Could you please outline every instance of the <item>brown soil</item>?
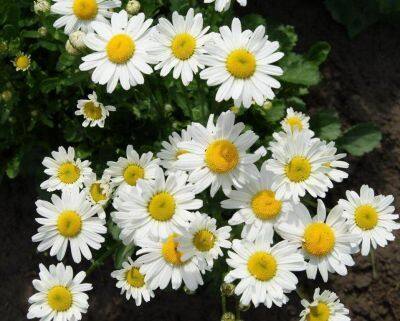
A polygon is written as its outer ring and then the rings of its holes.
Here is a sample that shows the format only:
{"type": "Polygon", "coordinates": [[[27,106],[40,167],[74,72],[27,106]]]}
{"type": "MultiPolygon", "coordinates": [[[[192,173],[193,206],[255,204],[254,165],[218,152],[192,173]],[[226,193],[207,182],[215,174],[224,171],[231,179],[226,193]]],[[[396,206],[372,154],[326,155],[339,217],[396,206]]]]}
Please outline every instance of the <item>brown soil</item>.
{"type": "MultiPolygon", "coordinates": [[[[368,183],[381,193],[395,195],[397,208],[400,204],[399,194],[400,180],[398,161],[400,157],[400,62],[398,55],[400,48],[400,27],[381,24],[374,25],[353,40],[348,39],[343,27],[332,20],[321,1],[269,0],[252,0],[246,11],[260,12],[284,23],[295,26],[299,36],[298,51],[304,51],[315,41],[324,40],[332,44],[332,53],[323,68],[325,79],[319,87],[313,89],[306,102],[311,109],[329,107],[337,110],[346,127],[361,121],[372,121],[384,132],[382,147],[361,158],[351,158],[350,178],[334,190],[334,194],[328,196],[332,203],[348,188],[358,189],[361,184],[368,183]]],[[[0,267],[1,284],[0,293],[1,299],[0,308],[1,320],[26,320],[27,299],[32,293],[31,280],[36,277],[39,262],[49,263],[55,261],[37,254],[30,239],[37,227],[34,221],[35,212],[34,203],[37,198],[39,182],[21,178],[13,182],[3,181],[0,191],[0,210],[3,226],[0,245],[2,256],[0,267]]],[[[90,276],[90,281],[96,286],[90,295],[90,310],[83,320],[110,321],[134,320],[191,321],[217,321],[221,317],[219,297],[204,288],[191,297],[181,292],[162,292],[150,303],[138,308],[131,302],[126,302],[115,287],[109,275],[113,267],[110,262],[90,276]]],[[[372,280],[370,259],[356,256],[356,265],[346,277],[332,276],[327,286],[317,282],[306,282],[306,287],[311,289],[317,286],[333,289],[350,309],[353,321],[387,321],[400,320],[400,246],[398,240],[377,252],[378,280],[372,280]]],[[[243,320],[298,320],[297,316],[301,309],[296,295],[290,295],[290,303],[282,310],[259,308],[243,313],[243,320]]],[[[79,267],[85,269],[87,265],[79,267]]]]}

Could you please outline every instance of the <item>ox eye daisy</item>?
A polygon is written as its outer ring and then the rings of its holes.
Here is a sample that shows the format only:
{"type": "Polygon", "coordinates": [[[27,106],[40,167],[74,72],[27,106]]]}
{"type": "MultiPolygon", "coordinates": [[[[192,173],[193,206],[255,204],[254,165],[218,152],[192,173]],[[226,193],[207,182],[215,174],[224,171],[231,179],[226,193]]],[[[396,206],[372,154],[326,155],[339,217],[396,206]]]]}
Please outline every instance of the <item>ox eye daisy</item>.
{"type": "Polygon", "coordinates": [[[75,111],[75,115],[81,115],[84,117],[84,121],[81,126],[87,127],[89,125],[92,127],[97,126],[104,127],[105,119],[109,116],[110,112],[116,110],[114,106],[105,106],[97,100],[97,96],[95,92],[88,95],[88,100],[84,99],[78,100],[77,106],[78,110],[75,111]]]}
{"type": "Polygon", "coordinates": [[[108,229],[104,226],[105,221],[98,216],[103,214],[100,206],[91,206],[86,199],[86,194],[84,191],[80,192],[76,189],[63,191],[61,197],[53,194],[51,198],[51,202],[40,200],[36,201],[37,213],[41,216],[35,220],[43,226],[38,228],[38,233],[32,237],[32,242],[40,242],[38,246],[38,251],[42,252],[50,249],[50,256],[56,256],[59,261],[63,259],[69,244],[74,262],[79,263],[81,260],[81,254],[88,260],[92,259],[92,254],[89,248],[100,249],[101,245],[104,241],[104,237],[100,235],[106,233],[108,229]]]}
{"type": "Polygon", "coordinates": [[[283,130],[288,133],[290,133],[296,130],[298,131],[307,130],[309,129],[309,121],[310,117],[300,112],[297,112],[291,107],[286,110],[286,117],[281,121],[281,125],[283,130]]]}
{"type": "Polygon", "coordinates": [[[84,293],[92,289],[92,285],[88,283],[82,283],[87,274],[82,271],[74,276],[72,267],[63,265],[62,263],[58,263],[57,266],[51,264],[48,270],[43,264],[39,264],[39,279],[35,279],[32,283],[37,292],[28,299],[30,305],[27,316],[28,319],[38,318],[42,321],[61,320],[70,321],[81,320],[82,314],[86,313],[89,306],[88,301],[88,295],[84,293]]]}
{"type": "Polygon", "coordinates": [[[257,175],[257,169],[254,163],[262,156],[258,153],[248,154],[247,151],[257,140],[259,137],[249,130],[242,134],[245,125],[242,123],[235,124],[235,115],[232,111],[222,112],[218,118],[216,124],[214,124],[214,115],[210,115],[206,128],[198,123],[192,123],[188,130],[192,140],[188,142],[179,143],[178,147],[184,150],[188,151],[188,153],[180,155],[175,168],[182,170],[190,171],[189,181],[194,184],[196,193],[201,192],[211,185],[210,193],[213,197],[221,186],[225,194],[230,192],[233,185],[239,188],[243,184],[248,181],[248,178],[257,175]]]}
{"type": "Polygon", "coordinates": [[[126,299],[128,300],[132,297],[135,301],[136,305],[139,306],[142,304],[142,300],[148,302],[154,297],[154,293],[148,286],[147,282],[145,282],[145,275],[140,272],[140,266],[136,265],[130,257],[127,259],[129,260],[122,263],[122,269],[111,272],[111,276],[117,280],[116,287],[121,289],[121,294],[125,293],[126,299]]]}
{"type": "Polygon", "coordinates": [[[279,42],[271,42],[265,34],[265,28],[261,25],[253,32],[248,30],[242,31],[241,21],[235,17],[232,22],[232,27],[224,26],[220,28],[220,34],[215,35],[212,42],[206,43],[207,55],[203,55],[202,62],[209,67],[200,72],[200,78],[207,80],[208,86],[219,86],[216,96],[216,101],[219,102],[226,100],[233,99],[236,107],[242,105],[246,108],[250,107],[254,100],[258,105],[262,106],[267,99],[271,100],[276,96],[271,88],[280,88],[280,83],[271,76],[280,76],[283,72],[281,68],[273,65],[272,64],[282,58],[283,53],[275,51],[279,48],[279,42]]]}
{"type": "MultiPolygon", "coordinates": [[[[110,199],[112,192],[112,188],[110,182],[110,176],[105,175],[100,179],[98,180],[95,173],[92,173],[89,177],[84,183],[86,196],[87,200],[93,205],[100,205],[103,209],[110,199]]],[[[99,216],[100,218],[104,219],[106,215],[105,214],[104,209],[99,216]]]]}
{"type": "Polygon", "coordinates": [[[111,24],[100,22],[93,23],[93,28],[96,33],[90,33],[86,36],[85,41],[86,46],[96,52],[81,58],[84,62],[80,65],[80,69],[85,71],[94,69],[92,76],[92,81],[102,85],[107,84],[107,93],[113,92],[119,82],[123,89],[127,90],[131,87],[144,83],[143,74],[148,74],[152,73],[152,69],[149,64],[152,60],[149,55],[148,51],[152,44],[150,39],[148,30],[152,23],[151,19],[146,20],[143,12],[128,19],[128,14],[123,10],[118,13],[113,13],[111,19],[111,24]]]}
{"type": "Polygon", "coordinates": [[[249,305],[251,301],[256,307],[260,304],[263,304],[269,308],[274,304],[280,307],[289,300],[285,294],[295,290],[298,280],[293,272],[304,270],[305,265],[303,256],[297,251],[296,246],[285,241],[280,242],[272,247],[268,243],[260,239],[253,243],[246,240],[233,240],[232,251],[228,252],[227,264],[233,269],[225,276],[225,282],[230,282],[239,281],[235,289],[235,294],[240,296],[240,302],[244,305],[249,305]]]}
{"type": "Polygon", "coordinates": [[[341,207],[335,206],[326,217],[326,209],[322,201],[318,198],[317,214],[312,218],[307,208],[300,203],[292,214],[293,218],[280,223],[277,227],[277,231],[283,238],[288,240],[297,245],[301,250],[306,259],[307,263],[306,271],[308,279],[315,279],[318,271],[321,274],[323,281],[328,282],[328,272],[332,273],[335,272],[342,276],[347,274],[347,266],[353,266],[354,262],[351,256],[356,250],[357,237],[349,233],[345,220],[342,216],[342,212],[341,207]]]}
{"type": "Polygon", "coordinates": [[[29,54],[19,53],[12,62],[17,71],[26,71],[30,68],[31,64],[31,59],[29,54]]]}
{"type": "Polygon", "coordinates": [[[217,259],[219,256],[223,256],[222,248],[231,248],[231,243],[229,240],[231,230],[231,226],[225,226],[217,229],[217,221],[213,218],[209,217],[208,215],[197,212],[194,219],[190,223],[189,227],[178,239],[180,244],[178,250],[183,254],[181,259],[186,260],[194,256],[198,260],[198,264],[201,270],[213,268],[213,261],[217,259]]]}
{"type": "Polygon", "coordinates": [[[59,147],[58,151],[54,151],[51,153],[52,157],[45,157],[42,163],[46,168],[44,171],[50,177],[40,185],[41,188],[51,192],[51,191],[75,188],[81,188],[85,179],[86,179],[91,175],[92,171],[90,167],[90,162],[86,160],[82,162],[79,158],[75,159],[75,149],[69,146],[67,151],[64,147],[59,147]]]}
{"type": "Polygon", "coordinates": [[[145,275],[145,282],[148,282],[151,289],[165,289],[171,283],[172,288],[175,290],[179,289],[183,282],[186,287],[192,291],[196,290],[199,285],[203,285],[203,282],[199,267],[198,267],[194,258],[183,260],[183,253],[178,250],[179,246],[178,238],[178,234],[172,234],[160,240],[146,239],[140,239],[137,244],[142,248],[136,252],[139,256],[135,263],[140,265],[140,272],[145,275]]]}
{"type": "MultiPolygon", "coordinates": [[[[204,3],[211,3],[215,2],[215,10],[219,12],[226,11],[230,8],[231,2],[231,0],[204,0],[204,3]]],[[[247,4],[247,0],[235,0],[242,6],[246,6],[247,4]]]]}
{"type": "Polygon", "coordinates": [[[173,77],[176,79],[181,78],[184,85],[187,86],[193,79],[193,75],[198,73],[199,69],[205,68],[199,61],[199,56],[205,53],[204,44],[208,41],[209,37],[207,34],[209,27],[203,28],[203,18],[201,13],[194,15],[194,11],[191,7],[185,17],[178,14],[178,12],[174,12],[172,16],[172,23],[164,18],[160,18],[155,32],[152,34],[155,44],[151,51],[158,63],[155,67],[155,70],[161,70],[161,76],[165,76],[173,70],[173,77]]]}
{"type": "Polygon", "coordinates": [[[80,30],[87,32],[93,30],[92,26],[94,22],[107,22],[107,18],[111,17],[111,11],[113,8],[117,8],[121,6],[121,1],[117,0],[53,0],[54,4],[51,7],[51,13],[62,15],[62,17],[58,18],[54,23],[54,28],[59,28],[64,27],[64,32],[68,35],[75,31],[80,30]]]}
{"type": "Polygon", "coordinates": [[[344,153],[337,154],[337,149],[335,146],[335,142],[332,141],[323,145],[322,146],[322,151],[324,156],[331,157],[329,161],[323,164],[325,170],[325,174],[333,181],[337,182],[341,182],[348,177],[348,173],[343,170],[349,168],[349,164],[341,159],[345,158],[347,155],[344,153]]]}
{"type": "Polygon", "coordinates": [[[343,199],[339,200],[339,204],[343,209],[343,217],[345,217],[349,226],[350,231],[359,238],[359,242],[361,245],[361,254],[365,256],[370,252],[372,246],[375,250],[378,246],[385,247],[389,241],[393,241],[395,237],[392,232],[400,228],[400,224],[395,221],[400,217],[394,213],[395,207],[392,205],[394,200],[393,196],[376,195],[373,189],[366,185],[363,185],[360,190],[360,195],[353,191],[346,191],[347,200],[343,199]]]}
{"type": "Polygon", "coordinates": [[[300,321],[350,321],[350,318],[348,317],[349,311],[340,301],[336,294],[333,292],[326,290],[321,293],[319,288],[317,288],[314,293],[312,303],[306,300],[302,300],[301,303],[305,309],[300,313],[300,321]]]}
{"type": "Polygon", "coordinates": [[[155,175],[155,180],[151,181],[142,180],[138,181],[136,188],[123,191],[114,200],[113,206],[117,210],[111,214],[115,223],[121,228],[120,238],[127,244],[131,243],[143,237],[147,237],[149,234],[155,237],[165,237],[188,226],[188,222],[193,214],[189,211],[201,208],[204,203],[200,200],[195,198],[193,191],[193,186],[187,183],[187,174],[180,172],[170,173],[166,179],[163,172],[160,168],[155,175]]]}
{"type": "Polygon", "coordinates": [[[242,187],[229,193],[229,198],[221,202],[221,207],[227,209],[238,209],[229,221],[229,225],[235,225],[244,224],[241,235],[241,237],[253,242],[260,234],[264,235],[266,242],[273,243],[274,228],[278,221],[287,216],[293,209],[294,204],[290,201],[285,200],[277,197],[272,187],[275,177],[273,173],[266,171],[264,164],[256,178],[249,179],[249,182],[242,187]]]}

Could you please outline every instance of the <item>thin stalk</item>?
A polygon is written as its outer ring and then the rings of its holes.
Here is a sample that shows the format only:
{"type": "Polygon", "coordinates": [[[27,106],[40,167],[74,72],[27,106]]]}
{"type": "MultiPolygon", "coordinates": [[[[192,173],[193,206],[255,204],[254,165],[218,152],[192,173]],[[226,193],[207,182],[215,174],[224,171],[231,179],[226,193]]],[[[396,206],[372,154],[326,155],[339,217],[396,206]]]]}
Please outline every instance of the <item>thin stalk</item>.
{"type": "Polygon", "coordinates": [[[114,253],[115,249],[117,248],[119,244],[116,242],[111,246],[109,247],[107,251],[106,251],[94,261],[88,269],[87,268],[86,274],[87,276],[91,274],[93,271],[99,267],[104,264],[105,260],[114,253]]]}
{"type": "Polygon", "coordinates": [[[241,320],[240,315],[239,300],[237,296],[235,296],[236,305],[235,306],[235,318],[236,320],[240,320],[240,318],[241,320]]]}
{"type": "Polygon", "coordinates": [[[376,262],[375,252],[373,247],[371,247],[370,255],[372,267],[372,271],[373,279],[377,279],[378,278],[378,274],[376,262]]]}
{"type": "Polygon", "coordinates": [[[222,292],[221,295],[221,300],[222,314],[223,316],[226,312],[226,297],[222,292]]]}

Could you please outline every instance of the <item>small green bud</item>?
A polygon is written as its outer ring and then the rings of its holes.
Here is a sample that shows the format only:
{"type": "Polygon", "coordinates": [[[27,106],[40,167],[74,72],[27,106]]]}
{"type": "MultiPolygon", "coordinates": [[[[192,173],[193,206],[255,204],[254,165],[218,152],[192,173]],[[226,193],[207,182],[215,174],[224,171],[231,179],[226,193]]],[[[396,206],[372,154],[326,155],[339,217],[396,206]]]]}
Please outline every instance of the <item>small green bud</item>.
{"type": "Polygon", "coordinates": [[[221,293],[226,296],[229,297],[233,295],[234,295],[235,287],[235,285],[230,283],[227,283],[223,282],[220,288],[221,293]]]}
{"type": "Polygon", "coordinates": [[[231,312],[227,312],[223,314],[221,318],[221,321],[235,321],[235,315],[231,312]]]}
{"type": "Polygon", "coordinates": [[[141,5],[139,1],[135,0],[129,0],[126,6],[126,11],[131,15],[135,15],[140,11],[141,5]]]}

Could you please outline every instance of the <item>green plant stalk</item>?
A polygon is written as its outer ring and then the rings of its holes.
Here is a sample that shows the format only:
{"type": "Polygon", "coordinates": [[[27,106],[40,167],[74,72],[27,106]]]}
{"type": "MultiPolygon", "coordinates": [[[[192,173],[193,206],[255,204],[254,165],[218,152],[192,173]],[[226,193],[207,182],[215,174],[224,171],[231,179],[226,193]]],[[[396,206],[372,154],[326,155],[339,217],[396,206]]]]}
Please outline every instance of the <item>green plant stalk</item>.
{"type": "Polygon", "coordinates": [[[239,307],[240,301],[236,295],[235,298],[235,319],[237,320],[241,320],[240,312],[240,308],[239,307]]]}
{"type": "Polygon", "coordinates": [[[87,270],[86,273],[87,276],[91,274],[93,271],[99,267],[104,264],[105,260],[114,253],[119,244],[117,243],[119,242],[116,242],[110,246],[100,257],[95,260],[87,270]]]}
{"type": "Polygon", "coordinates": [[[222,314],[223,316],[226,312],[226,297],[222,292],[221,295],[221,302],[222,314]]]}
{"type": "Polygon", "coordinates": [[[373,247],[371,247],[370,255],[372,267],[372,271],[373,279],[377,279],[378,278],[378,274],[376,262],[375,251],[373,247]]]}

